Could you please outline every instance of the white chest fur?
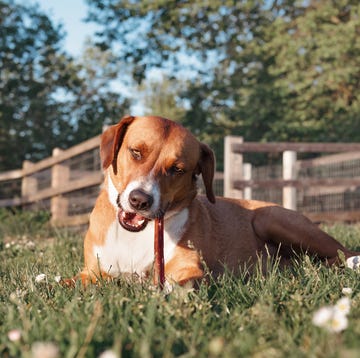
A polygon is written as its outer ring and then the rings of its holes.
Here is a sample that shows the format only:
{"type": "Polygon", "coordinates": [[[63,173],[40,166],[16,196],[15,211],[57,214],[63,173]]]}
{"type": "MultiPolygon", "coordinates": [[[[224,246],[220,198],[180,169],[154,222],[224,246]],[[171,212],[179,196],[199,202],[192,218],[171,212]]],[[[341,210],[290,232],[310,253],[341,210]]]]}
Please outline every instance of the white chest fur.
{"type": "MultiPolygon", "coordinates": [[[[94,247],[94,254],[98,259],[102,271],[114,277],[118,276],[122,273],[135,273],[140,275],[150,268],[154,259],[154,221],[149,222],[147,226],[143,231],[135,233],[126,230],[115,220],[109,227],[104,245],[94,247]]],[[[189,215],[188,209],[183,209],[182,211],[165,220],[164,231],[164,258],[166,264],[172,257],[176,246],[184,233],[185,228],[189,215]]]]}

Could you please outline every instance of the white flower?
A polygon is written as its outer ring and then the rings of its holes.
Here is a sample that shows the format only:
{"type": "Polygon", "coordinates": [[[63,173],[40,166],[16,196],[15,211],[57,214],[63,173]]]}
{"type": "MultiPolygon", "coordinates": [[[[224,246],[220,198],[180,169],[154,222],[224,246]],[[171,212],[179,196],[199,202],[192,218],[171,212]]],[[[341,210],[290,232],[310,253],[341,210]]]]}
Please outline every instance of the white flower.
{"type": "Polygon", "coordinates": [[[330,306],[321,308],[314,314],[313,319],[313,324],[320,327],[325,328],[330,332],[340,332],[347,328],[348,324],[348,320],[345,314],[339,310],[334,307],[328,307],[330,306]]]}
{"type": "Polygon", "coordinates": [[[118,358],[119,356],[112,350],[107,350],[100,354],[101,355],[97,358],[118,358]]]}
{"type": "Polygon", "coordinates": [[[346,316],[346,315],[343,314],[336,310],[334,310],[334,313],[329,321],[325,327],[326,328],[331,332],[340,332],[346,329],[348,325],[348,320],[346,316]]]}
{"type": "Polygon", "coordinates": [[[320,327],[324,327],[329,321],[331,318],[333,314],[333,308],[329,306],[325,306],[316,311],[313,316],[313,321],[312,319],[313,324],[320,327]]]}
{"type": "Polygon", "coordinates": [[[62,279],[63,278],[59,275],[58,275],[54,277],[54,280],[58,283],[60,283],[62,279]]]}
{"type": "Polygon", "coordinates": [[[209,343],[209,351],[211,354],[212,355],[216,356],[220,356],[224,348],[224,339],[221,337],[214,337],[209,343]]]}
{"type": "Polygon", "coordinates": [[[25,246],[30,249],[34,249],[36,246],[34,242],[32,241],[28,241],[25,246]]]}
{"type": "Polygon", "coordinates": [[[342,293],[346,295],[350,295],[349,296],[351,295],[353,291],[352,288],[346,287],[345,286],[342,290],[342,293]]]}
{"type": "Polygon", "coordinates": [[[42,282],[42,281],[46,280],[46,274],[40,274],[35,277],[35,282],[38,283],[42,282]]]}
{"type": "Polygon", "coordinates": [[[13,329],[8,332],[8,337],[10,341],[15,342],[20,340],[21,338],[21,331],[18,329],[13,329]]]}
{"type": "Polygon", "coordinates": [[[350,311],[351,300],[347,297],[343,297],[337,302],[335,306],[326,306],[321,308],[314,313],[312,321],[314,325],[325,328],[330,332],[340,332],[347,328],[348,324],[347,316],[350,311]]]}
{"type": "Polygon", "coordinates": [[[32,347],[32,358],[58,358],[59,356],[59,351],[58,347],[54,344],[49,342],[36,342],[32,347]]]}
{"type": "Polygon", "coordinates": [[[350,311],[351,302],[349,298],[347,297],[343,297],[337,302],[334,308],[340,313],[347,315],[350,311]]]}

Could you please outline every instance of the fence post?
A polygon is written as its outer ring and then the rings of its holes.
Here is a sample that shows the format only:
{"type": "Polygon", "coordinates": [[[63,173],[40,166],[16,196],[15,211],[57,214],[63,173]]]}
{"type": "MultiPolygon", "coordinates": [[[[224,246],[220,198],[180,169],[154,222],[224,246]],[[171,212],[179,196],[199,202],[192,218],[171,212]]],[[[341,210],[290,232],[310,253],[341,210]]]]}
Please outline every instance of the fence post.
{"type": "MultiPolygon", "coordinates": [[[[297,157],[297,153],[294,151],[283,151],[283,180],[293,180],[297,178],[296,163],[297,157]]],[[[297,196],[295,187],[285,186],[283,189],[283,206],[288,209],[297,210],[297,196]]]]}
{"type": "MultiPolygon", "coordinates": [[[[68,216],[68,205],[69,207],[68,199],[62,195],[58,195],[51,198],[51,221],[53,225],[60,220],[68,216]]],[[[60,187],[70,179],[70,168],[63,163],[58,163],[53,166],[51,172],[51,187],[56,188],[60,187]]],[[[52,154],[53,156],[57,156],[63,151],[58,148],[54,148],[52,154]]]]}
{"type": "Polygon", "coordinates": [[[233,184],[234,179],[243,179],[243,172],[242,168],[243,164],[243,154],[237,154],[232,152],[232,145],[235,143],[243,143],[243,137],[227,136],[226,135],[224,143],[224,197],[243,198],[243,191],[234,189],[233,184]]]}
{"type": "MultiPolygon", "coordinates": [[[[251,180],[252,178],[252,165],[249,163],[244,163],[243,166],[243,174],[244,180],[251,180]]],[[[244,199],[251,200],[252,198],[252,188],[250,187],[245,187],[244,190],[244,199]]]]}
{"type": "MultiPolygon", "coordinates": [[[[26,200],[27,198],[37,192],[37,190],[38,184],[37,179],[34,175],[30,176],[23,175],[22,179],[21,188],[21,197],[26,200]]],[[[25,171],[27,169],[33,166],[35,164],[27,160],[26,159],[23,163],[22,169],[25,171]]]]}

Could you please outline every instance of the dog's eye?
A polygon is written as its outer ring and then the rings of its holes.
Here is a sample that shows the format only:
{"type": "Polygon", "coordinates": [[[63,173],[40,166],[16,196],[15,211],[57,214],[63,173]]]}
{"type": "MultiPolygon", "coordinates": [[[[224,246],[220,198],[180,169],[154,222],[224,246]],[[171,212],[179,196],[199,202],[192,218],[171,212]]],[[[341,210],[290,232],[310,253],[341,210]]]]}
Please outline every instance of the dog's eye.
{"type": "Polygon", "coordinates": [[[171,175],[181,175],[185,173],[184,169],[181,168],[175,165],[173,165],[170,169],[170,171],[169,171],[171,175]]]}
{"type": "Polygon", "coordinates": [[[141,160],[142,158],[142,156],[140,150],[131,148],[129,150],[132,156],[135,160],[141,160]]]}

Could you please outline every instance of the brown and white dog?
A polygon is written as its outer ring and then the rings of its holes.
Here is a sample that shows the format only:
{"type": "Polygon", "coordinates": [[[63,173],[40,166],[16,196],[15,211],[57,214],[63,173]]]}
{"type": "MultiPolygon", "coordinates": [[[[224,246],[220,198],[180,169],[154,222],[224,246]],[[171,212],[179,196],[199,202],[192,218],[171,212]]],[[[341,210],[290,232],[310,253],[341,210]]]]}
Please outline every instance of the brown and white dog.
{"type": "MultiPolygon", "coordinates": [[[[267,257],[279,254],[281,262],[286,263],[299,251],[306,252],[329,264],[341,262],[338,255],[340,251],[348,259],[360,254],[347,249],[300,214],[267,202],[215,198],[212,187],[215,164],[214,154],[208,146],[200,142],[185,128],[167,119],[159,117],[140,117],[126,116],[117,124],[108,128],[102,135],[100,151],[102,163],[105,173],[105,181],[90,218],[90,224],[84,244],[85,267],[79,276],[84,284],[95,282],[100,278],[114,278],[124,274],[136,274],[142,277],[151,277],[154,254],[154,219],[164,216],[164,248],[165,274],[167,282],[183,285],[204,277],[204,264],[214,276],[224,273],[224,267],[235,273],[244,268],[250,270],[261,257],[265,263],[267,257]],[[197,195],[197,177],[202,174],[207,196],[197,195]]],[[[356,264],[357,257],[352,261],[356,264]]]]}

